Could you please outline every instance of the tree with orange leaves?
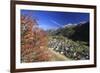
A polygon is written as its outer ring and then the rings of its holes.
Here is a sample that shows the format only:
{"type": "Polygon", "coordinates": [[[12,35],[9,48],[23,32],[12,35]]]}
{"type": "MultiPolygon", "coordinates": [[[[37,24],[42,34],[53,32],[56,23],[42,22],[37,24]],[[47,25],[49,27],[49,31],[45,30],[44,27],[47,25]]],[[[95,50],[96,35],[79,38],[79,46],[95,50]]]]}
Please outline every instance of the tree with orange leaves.
{"type": "Polygon", "coordinates": [[[36,20],[29,17],[27,16],[23,16],[22,14],[21,19],[21,58],[22,62],[29,62],[33,61],[31,62],[35,61],[33,57],[35,52],[36,54],[38,53],[42,50],[44,50],[40,48],[42,47],[43,48],[46,48],[47,44],[47,39],[46,35],[47,37],[46,32],[39,28],[37,23],[36,20]],[[31,55],[32,52],[33,55],[31,55]]]}
{"type": "Polygon", "coordinates": [[[48,38],[46,32],[42,29],[39,28],[37,23],[36,19],[34,19],[30,17],[21,15],[21,60],[22,64],[24,61],[25,63],[28,62],[32,62],[45,61],[60,60],[66,60],[66,57],[63,56],[57,53],[50,49],[48,49],[47,45],[48,47],[48,38]]]}

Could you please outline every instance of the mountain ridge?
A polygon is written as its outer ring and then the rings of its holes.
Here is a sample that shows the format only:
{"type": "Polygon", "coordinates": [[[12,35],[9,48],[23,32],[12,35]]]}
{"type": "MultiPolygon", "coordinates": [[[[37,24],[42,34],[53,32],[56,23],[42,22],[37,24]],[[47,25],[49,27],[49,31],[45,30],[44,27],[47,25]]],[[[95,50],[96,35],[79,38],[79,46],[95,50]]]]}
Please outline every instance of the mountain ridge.
{"type": "Polygon", "coordinates": [[[47,30],[48,35],[63,35],[63,36],[73,40],[75,41],[79,40],[80,41],[84,41],[88,43],[89,46],[89,21],[86,22],[81,22],[78,24],[72,25],[74,24],[70,25],[72,24],[68,25],[67,24],[65,28],[64,26],[62,29],[62,27],[55,30],[47,30]]]}

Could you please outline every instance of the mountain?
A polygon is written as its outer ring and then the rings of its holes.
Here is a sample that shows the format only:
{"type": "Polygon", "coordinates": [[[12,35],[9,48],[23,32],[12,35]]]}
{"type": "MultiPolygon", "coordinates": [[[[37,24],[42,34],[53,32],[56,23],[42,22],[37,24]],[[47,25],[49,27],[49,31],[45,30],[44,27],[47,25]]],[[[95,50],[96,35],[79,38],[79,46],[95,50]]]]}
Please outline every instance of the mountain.
{"type": "Polygon", "coordinates": [[[82,41],[87,42],[87,45],[89,45],[89,22],[80,22],[79,24],[75,24],[74,26],[74,24],[70,24],[66,25],[62,28],[58,28],[57,30],[51,30],[47,31],[49,35],[61,35],[68,38],[73,40],[76,41],[82,41]]]}
{"type": "Polygon", "coordinates": [[[84,24],[81,23],[77,26],[74,28],[75,32],[72,36],[70,36],[71,39],[76,40],[84,41],[89,43],[89,22],[85,22],[87,23],[82,23],[84,24]]]}
{"type": "Polygon", "coordinates": [[[77,26],[77,24],[67,23],[69,24],[64,25],[63,28],[70,27],[77,26]]]}

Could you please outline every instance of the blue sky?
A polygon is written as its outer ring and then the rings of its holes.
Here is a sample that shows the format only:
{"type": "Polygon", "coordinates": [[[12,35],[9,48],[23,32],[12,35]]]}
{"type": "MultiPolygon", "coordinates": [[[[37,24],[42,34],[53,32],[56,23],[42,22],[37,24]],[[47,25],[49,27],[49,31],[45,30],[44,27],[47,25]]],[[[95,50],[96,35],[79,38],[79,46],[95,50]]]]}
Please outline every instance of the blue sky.
{"type": "Polygon", "coordinates": [[[62,12],[48,11],[43,11],[29,10],[21,10],[21,15],[29,15],[30,17],[30,14],[32,18],[36,18],[40,28],[45,29],[43,30],[54,29],[61,27],[63,27],[65,25],[70,24],[74,24],[72,25],[77,24],[81,22],[88,21],[89,21],[89,13],[83,13],[69,12],[62,12]]]}

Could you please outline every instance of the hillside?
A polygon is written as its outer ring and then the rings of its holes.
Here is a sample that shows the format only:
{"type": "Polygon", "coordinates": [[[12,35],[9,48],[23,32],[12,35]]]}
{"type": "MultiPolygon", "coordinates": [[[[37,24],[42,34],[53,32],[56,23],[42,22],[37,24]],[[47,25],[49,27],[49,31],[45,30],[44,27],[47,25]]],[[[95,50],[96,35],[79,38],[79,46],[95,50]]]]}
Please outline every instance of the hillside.
{"type": "Polygon", "coordinates": [[[50,61],[59,61],[76,60],[85,60],[89,59],[89,44],[88,46],[89,42],[89,22],[77,24],[78,25],[68,25],[61,28],[56,29],[48,30],[47,31],[41,28],[40,29],[36,20],[26,16],[21,16],[21,60],[22,64],[24,61],[25,63],[29,62],[33,62],[50,61]]]}
{"type": "Polygon", "coordinates": [[[73,40],[74,41],[83,41],[87,43],[88,46],[89,44],[89,22],[84,22],[86,23],[80,23],[76,25],[72,25],[61,28],[59,28],[56,30],[49,30],[47,31],[49,35],[61,35],[68,38],[73,40]]]}
{"type": "Polygon", "coordinates": [[[61,28],[59,28],[56,30],[49,30],[47,31],[49,38],[49,42],[48,44],[50,48],[54,48],[52,49],[54,50],[59,53],[60,53],[73,60],[90,59],[89,58],[89,22],[84,23],[82,24],[83,23],[74,26],[72,25],[61,28]]]}

